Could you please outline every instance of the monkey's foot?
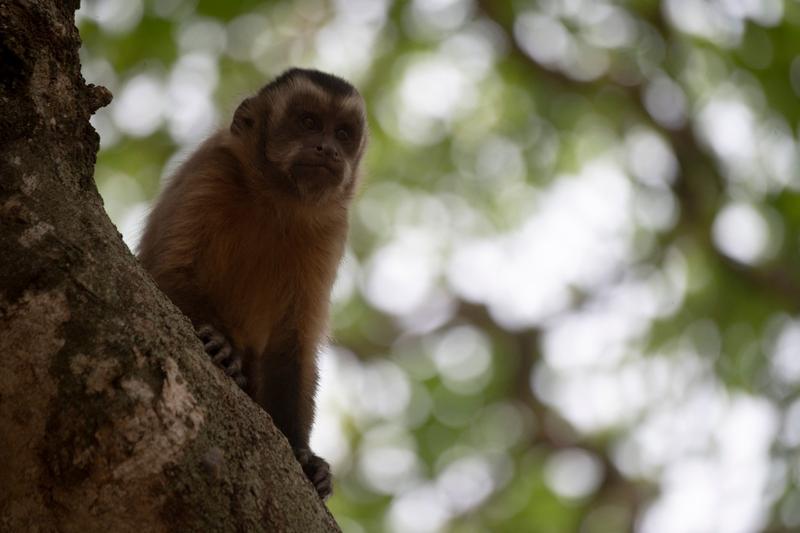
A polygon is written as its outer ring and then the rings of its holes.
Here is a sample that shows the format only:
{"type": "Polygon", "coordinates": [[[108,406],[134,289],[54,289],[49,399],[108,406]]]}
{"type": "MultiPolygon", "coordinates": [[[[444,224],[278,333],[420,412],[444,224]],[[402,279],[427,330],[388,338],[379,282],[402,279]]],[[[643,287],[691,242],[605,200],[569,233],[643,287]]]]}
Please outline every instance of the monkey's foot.
{"type": "Polygon", "coordinates": [[[312,452],[307,448],[294,448],[295,456],[302,467],[305,474],[314,486],[319,496],[323,501],[328,499],[333,491],[333,477],[328,463],[323,459],[312,452]]]}
{"type": "Polygon", "coordinates": [[[214,364],[220,368],[242,388],[246,387],[246,379],[243,373],[241,353],[232,346],[226,337],[211,325],[203,325],[196,330],[197,335],[204,344],[204,348],[214,364]]]}

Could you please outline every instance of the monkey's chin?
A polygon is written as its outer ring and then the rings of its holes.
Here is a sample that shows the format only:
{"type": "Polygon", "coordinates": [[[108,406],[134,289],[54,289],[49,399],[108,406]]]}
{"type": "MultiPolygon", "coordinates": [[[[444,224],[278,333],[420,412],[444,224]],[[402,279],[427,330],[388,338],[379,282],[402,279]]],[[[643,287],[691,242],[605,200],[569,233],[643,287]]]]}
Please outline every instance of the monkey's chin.
{"type": "Polygon", "coordinates": [[[328,190],[336,189],[342,182],[342,174],[324,165],[308,164],[295,164],[290,168],[290,173],[299,191],[318,193],[328,190]]]}

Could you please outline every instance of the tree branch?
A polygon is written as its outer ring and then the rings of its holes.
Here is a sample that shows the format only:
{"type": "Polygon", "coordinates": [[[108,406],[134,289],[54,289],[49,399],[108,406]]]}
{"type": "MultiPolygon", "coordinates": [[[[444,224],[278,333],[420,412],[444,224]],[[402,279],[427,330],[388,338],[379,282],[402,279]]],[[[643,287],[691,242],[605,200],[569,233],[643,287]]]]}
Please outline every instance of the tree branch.
{"type": "Polygon", "coordinates": [[[110,101],[108,90],[83,83],[78,56],[79,37],[73,21],[78,1],[29,0],[0,3],[0,251],[0,349],[4,364],[0,379],[0,528],[5,531],[338,531],[338,527],[303,475],[284,437],[271,423],[268,416],[208,362],[188,320],[160,293],[132,256],[105,213],[92,176],[99,139],[87,120],[93,112],[110,101]]]}

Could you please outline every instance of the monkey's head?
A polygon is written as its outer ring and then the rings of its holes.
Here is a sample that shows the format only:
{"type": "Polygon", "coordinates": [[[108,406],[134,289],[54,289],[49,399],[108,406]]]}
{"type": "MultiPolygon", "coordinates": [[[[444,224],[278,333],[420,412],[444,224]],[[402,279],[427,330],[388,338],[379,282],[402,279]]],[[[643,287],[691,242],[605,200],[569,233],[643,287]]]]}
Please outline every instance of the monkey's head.
{"type": "Polygon", "coordinates": [[[283,190],[305,201],[319,202],[347,199],[351,197],[358,178],[359,165],[367,143],[366,113],[363,99],[356,89],[341,78],[315,70],[293,68],[285,72],[264,87],[254,96],[246,99],[236,110],[231,126],[231,133],[248,147],[264,179],[269,181],[269,186],[283,190]]]}

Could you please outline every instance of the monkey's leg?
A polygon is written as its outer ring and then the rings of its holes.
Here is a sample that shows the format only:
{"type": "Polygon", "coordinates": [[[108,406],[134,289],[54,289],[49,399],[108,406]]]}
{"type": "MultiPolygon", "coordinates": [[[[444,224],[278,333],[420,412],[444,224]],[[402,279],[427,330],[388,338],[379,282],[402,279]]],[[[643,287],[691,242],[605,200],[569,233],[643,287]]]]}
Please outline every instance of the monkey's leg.
{"type": "Polygon", "coordinates": [[[211,325],[206,324],[200,327],[196,331],[197,335],[204,344],[204,348],[214,364],[220,368],[237,383],[239,387],[244,389],[247,382],[242,370],[242,356],[240,352],[233,347],[224,335],[211,325]]]}
{"type": "Polygon", "coordinates": [[[324,501],[332,494],[332,475],[328,463],[310,450],[309,437],[314,415],[314,398],[317,379],[315,358],[312,351],[305,352],[298,341],[291,339],[274,351],[265,353],[262,359],[264,365],[260,374],[265,383],[262,390],[253,394],[269,414],[276,426],[284,433],[293,449],[294,453],[304,472],[324,501]]]}

